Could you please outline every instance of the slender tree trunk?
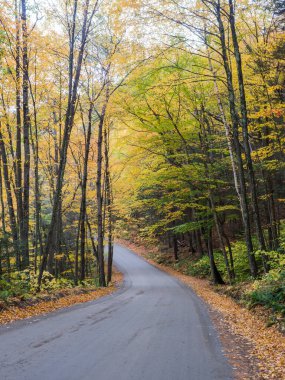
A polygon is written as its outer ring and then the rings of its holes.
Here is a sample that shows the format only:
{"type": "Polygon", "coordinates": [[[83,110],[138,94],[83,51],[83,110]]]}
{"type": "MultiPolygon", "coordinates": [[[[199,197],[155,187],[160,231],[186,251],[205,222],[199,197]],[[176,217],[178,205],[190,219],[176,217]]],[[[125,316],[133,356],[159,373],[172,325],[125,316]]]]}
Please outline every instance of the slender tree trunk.
{"type": "Polygon", "coordinates": [[[80,213],[79,217],[77,233],[76,239],[76,243],[75,260],[75,264],[74,277],[74,281],[75,285],[78,285],[79,273],[79,244],[80,234],[80,230],[82,215],[82,208],[80,208],[80,213]]]}
{"type": "Polygon", "coordinates": [[[110,172],[109,149],[109,131],[110,125],[104,129],[104,134],[105,156],[105,165],[106,187],[106,201],[108,222],[108,228],[107,226],[108,234],[108,256],[107,277],[107,283],[110,283],[112,279],[113,259],[113,224],[112,201],[112,188],[110,172]]]}
{"type": "Polygon", "coordinates": [[[239,187],[239,183],[238,174],[236,168],[236,163],[235,163],[233,147],[230,130],[230,126],[228,123],[225,113],[224,108],[218,86],[217,81],[217,77],[215,72],[213,68],[212,62],[209,50],[207,46],[207,50],[209,65],[209,67],[212,73],[214,80],[214,87],[217,100],[223,124],[225,131],[231,163],[233,175],[235,188],[239,199],[240,204],[241,202],[241,197],[239,187]]]}
{"type": "Polygon", "coordinates": [[[246,245],[247,247],[247,253],[251,274],[253,277],[257,277],[258,270],[253,248],[251,233],[250,218],[249,214],[245,178],[239,136],[239,118],[236,109],[236,100],[234,91],[232,74],[228,58],[224,25],[221,16],[220,0],[218,0],[216,7],[216,13],[219,29],[223,63],[226,74],[230,108],[230,112],[232,124],[233,143],[236,155],[238,171],[239,171],[240,189],[241,210],[243,219],[246,245]]]}
{"type": "Polygon", "coordinates": [[[32,150],[33,154],[34,168],[35,194],[35,233],[34,256],[34,268],[35,274],[37,271],[38,264],[37,262],[38,256],[38,252],[42,258],[43,253],[43,245],[41,227],[41,196],[40,192],[39,169],[39,143],[38,132],[37,109],[36,105],[37,89],[36,81],[37,75],[36,67],[37,63],[37,59],[35,59],[35,81],[34,92],[30,82],[30,90],[32,101],[33,106],[34,122],[34,135],[32,132],[32,128],[30,128],[30,137],[32,150]],[[39,252],[37,251],[39,247],[39,252]]]}
{"type": "Polygon", "coordinates": [[[103,131],[106,112],[109,95],[107,89],[106,99],[101,113],[100,118],[98,129],[97,152],[97,178],[96,182],[97,204],[97,218],[98,240],[99,276],[99,282],[100,286],[106,286],[105,272],[104,263],[104,239],[103,216],[103,202],[102,179],[102,175],[103,145],[103,131]]]}
{"type": "Polygon", "coordinates": [[[8,209],[12,234],[13,244],[16,257],[16,261],[17,269],[20,270],[21,268],[21,262],[20,258],[19,245],[18,232],[15,214],[12,195],[11,184],[9,176],[8,167],[8,163],[5,145],[3,140],[2,129],[2,125],[0,120],[0,150],[3,166],[3,173],[6,190],[7,201],[8,205],[8,209]]]}
{"type": "Polygon", "coordinates": [[[23,233],[21,237],[22,241],[21,243],[22,247],[22,260],[23,268],[28,267],[29,263],[29,211],[30,189],[30,143],[29,136],[31,125],[29,107],[29,73],[28,50],[27,16],[26,15],[26,0],[21,0],[22,10],[21,16],[22,22],[22,53],[23,89],[23,128],[24,150],[24,171],[23,194],[23,233]]]}
{"type": "Polygon", "coordinates": [[[90,223],[88,217],[87,213],[86,215],[86,220],[87,224],[90,237],[92,245],[92,248],[94,256],[96,259],[97,265],[99,262],[98,252],[97,250],[93,234],[90,223]]]}
{"type": "MultiPolygon", "coordinates": [[[[260,212],[259,209],[257,191],[255,176],[251,155],[251,151],[249,142],[248,125],[248,121],[247,108],[244,84],[242,64],[235,24],[234,6],[232,0],[229,0],[230,14],[229,18],[231,30],[234,49],[234,54],[237,68],[240,100],[241,122],[243,134],[243,140],[244,146],[249,179],[250,188],[253,211],[259,245],[261,250],[265,251],[266,247],[261,224],[260,212]]],[[[266,255],[263,255],[263,265],[266,272],[268,269],[266,255]]]]}
{"type": "Polygon", "coordinates": [[[7,244],[7,234],[6,230],[5,211],[5,207],[3,195],[3,180],[2,176],[1,157],[0,158],[0,194],[1,214],[2,235],[3,240],[2,241],[1,247],[0,248],[2,256],[5,249],[6,254],[7,270],[9,277],[10,275],[10,259],[9,252],[7,244]]]}
{"type": "Polygon", "coordinates": [[[205,252],[204,251],[201,235],[202,235],[201,230],[202,229],[198,230],[195,233],[197,245],[197,247],[200,257],[204,256],[205,252]]]}
{"type": "Polygon", "coordinates": [[[221,226],[221,230],[222,234],[223,237],[226,242],[228,249],[230,260],[230,266],[231,272],[233,276],[234,279],[235,277],[234,261],[233,254],[230,240],[229,239],[224,230],[223,226],[221,226]]]}
{"type": "MultiPolygon", "coordinates": [[[[210,152],[212,147],[209,142],[209,138],[212,134],[210,126],[206,116],[202,113],[200,124],[200,134],[201,148],[205,158],[204,164],[206,177],[210,183],[215,181],[211,174],[210,169],[213,162],[213,158],[210,152]]],[[[230,282],[231,282],[233,278],[233,274],[230,267],[228,256],[225,246],[221,230],[221,228],[216,208],[214,199],[213,192],[210,185],[208,192],[209,192],[209,207],[213,216],[218,236],[220,242],[220,246],[223,254],[225,264],[230,282]]]]}
{"type": "Polygon", "coordinates": [[[80,275],[80,279],[82,282],[85,278],[85,265],[86,267],[85,258],[85,251],[86,229],[86,209],[87,205],[86,204],[88,172],[88,166],[90,147],[92,131],[92,124],[93,104],[91,100],[88,115],[88,125],[85,146],[84,166],[83,169],[82,188],[81,211],[80,234],[80,254],[81,260],[80,275]]]}
{"type": "Polygon", "coordinates": [[[16,191],[17,209],[17,213],[20,235],[22,238],[23,234],[23,218],[22,179],[22,144],[21,140],[22,136],[21,115],[21,60],[20,56],[21,50],[20,32],[19,9],[19,5],[18,0],[15,0],[15,11],[16,33],[16,125],[17,123],[16,131],[16,166],[15,179],[16,191]]]}
{"type": "Polygon", "coordinates": [[[276,250],[280,247],[279,241],[278,232],[277,228],[278,222],[276,214],[275,204],[274,193],[274,187],[272,181],[271,175],[269,174],[268,173],[267,182],[268,193],[269,197],[267,202],[268,204],[268,208],[272,233],[272,241],[273,249],[276,250]]]}
{"type": "Polygon", "coordinates": [[[221,227],[217,213],[215,209],[215,205],[213,197],[214,196],[210,193],[209,199],[211,207],[211,210],[213,214],[216,228],[218,236],[220,243],[220,245],[223,255],[228,276],[230,283],[235,278],[235,274],[233,268],[233,266],[231,266],[228,258],[228,254],[225,246],[221,227]]]}
{"type": "Polygon", "coordinates": [[[207,248],[210,264],[211,275],[214,283],[222,285],[225,284],[220,273],[217,268],[215,261],[214,256],[212,241],[212,230],[213,229],[209,228],[208,235],[209,236],[205,237],[205,241],[207,248]]]}
{"type": "Polygon", "coordinates": [[[177,236],[175,235],[173,235],[173,252],[175,261],[178,261],[179,257],[178,256],[178,245],[177,236]]]}
{"type": "Polygon", "coordinates": [[[6,235],[6,229],[5,212],[5,206],[3,196],[3,181],[2,177],[1,158],[0,159],[0,196],[1,212],[1,216],[2,230],[4,235],[6,235]]]}

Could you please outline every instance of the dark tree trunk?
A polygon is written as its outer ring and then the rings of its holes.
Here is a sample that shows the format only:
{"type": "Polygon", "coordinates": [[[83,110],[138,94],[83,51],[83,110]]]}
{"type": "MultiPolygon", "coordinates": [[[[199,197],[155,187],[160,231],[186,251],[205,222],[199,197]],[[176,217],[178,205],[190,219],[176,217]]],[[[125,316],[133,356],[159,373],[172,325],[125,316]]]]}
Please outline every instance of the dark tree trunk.
{"type": "Polygon", "coordinates": [[[82,215],[82,206],[80,209],[80,213],[79,217],[77,233],[76,239],[76,243],[75,260],[75,268],[74,279],[75,285],[78,285],[79,273],[79,244],[80,234],[80,230],[82,215]]]}
{"type": "Polygon", "coordinates": [[[175,261],[178,261],[179,257],[178,254],[179,250],[178,247],[178,243],[177,236],[175,235],[173,235],[173,252],[175,261]]]}
{"type": "Polygon", "coordinates": [[[201,235],[202,235],[201,230],[196,230],[195,232],[197,247],[200,257],[204,256],[205,252],[204,251],[201,235]]]}
{"type": "Polygon", "coordinates": [[[108,234],[108,256],[107,277],[107,283],[110,283],[112,279],[113,263],[113,224],[112,201],[112,186],[110,173],[109,158],[109,130],[107,126],[104,131],[105,155],[105,165],[106,187],[106,202],[108,222],[108,228],[107,226],[108,234]]]}
{"type": "Polygon", "coordinates": [[[106,286],[105,272],[104,263],[104,238],[103,215],[103,200],[102,177],[102,171],[103,149],[103,133],[104,123],[106,111],[109,95],[107,90],[106,100],[101,113],[100,118],[98,129],[97,152],[97,176],[96,183],[97,205],[97,223],[98,245],[98,249],[97,247],[99,262],[98,260],[99,268],[99,282],[100,286],[106,286]]]}
{"type": "Polygon", "coordinates": [[[90,223],[88,219],[88,215],[86,213],[86,220],[89,233],[92,245],[92,248],[94,256],[96,259],[97,265],[99,262],[98,252],[97,250],[93,234],[90,223]]]}
{"type": "Polygon", "coordinates": [[[206,242],[208,253],[210,263],[211,275],[214,283],[217,284],[221,284],[221,285],[225,284],[220,273],[217,268],[215,261],[214,256],[212,241],[212,233],[211,228],[208,233],[208,237],[206,238],[206,242]]]}
{"type": "Polygon", "coordinates": [[[12,234],[13,244],[16,257],[16,261],[17,269],[20,270],[21,268],[21,262],[19,248],[19,243],[17,226],[14,208],[12,195],[11,184],[9,176],[8,167],[8,163],[5,145],[3,140],[2,129],[1,120],[0,122],[0,150],[3,166],[3,173],[6,190],[6,194],[7,198],[8,208],[10,223],[12,234]]]}
{"type": "Polygon", "coordinates": [[[39,168],[39,146],[38,133],[37,110],[36,104],[37,90],[36,82],[37,74],[36,68],[37,62],[35,59],[35,85],[33,90],[30,82],[30,91],[32,100],[34,117],[34,138],[31,127],[30,130],[30,137],[32,150],[33,154],[34,168],[35,194],[35,228],[34,251],[34,269],[35,273],[37,272],[38,262],[37,264],[38,256],[38,252],[42,258],[43,253],[43,245],[41,227],[41,198],[40,191],[39,168]]]}
{"type": "Polygon", "coordinates": [[[1,157],[0,160],[0,197],[1,211],[1,215],[2,235],[2,239],[0,250],[1,257],[4,257],[4,250],[6,250],[6,254],[7,268],[8,275],[10,275],[10,260],[9,253],[7,245],[6,223],[5,218],[5,206],[3,196],[3,184],[1,163],[1,157]]]}
{"type": "Polygon", "coordinates": [[[16,190],[17,210],[17,214],[19,226],[20,236],[24,235],[23,234],[23,218],[22,179],[22,144],[21,140],[22,136],[21,115],[21,60],[20,55],[21,51],[20,32],[19,11],[19,7],[18,0],[15,0],[15,11],[16,33],[16,122],[17,126],[16,131],[16,163],[15,180],[16,190]]]}
{"type": "Polygon", "coordinates": [[[24,165],[23,198],[23,224],[21,240],[22,262],[23,269],[29,266],[29,211],[30,189],[30,145],[29,136],[31,125],[29,109],[29,73],[28,50],[27,18],[26,13],[26,0],[21,0],[22,10],[21,14],[22,24],[22,60],[23,82],[22,89],[23,87],[23,129],[24,151],[24,165]]]}
{"type": "Polygon", "coordinates": [[[87,190],[88,170],[88,166],[90,147],[92,131],[92,122],[93,104],[91,100],[88,115],[88,123],[87,134],[85,144],[85,150],[84,163],[82,183],[82,188],[81,211],[80,234],[80,254],[81,260],[80,275],[80,279],[82,282],[85,278],[85,258],[86,224],[86,194],[87,190]]]}

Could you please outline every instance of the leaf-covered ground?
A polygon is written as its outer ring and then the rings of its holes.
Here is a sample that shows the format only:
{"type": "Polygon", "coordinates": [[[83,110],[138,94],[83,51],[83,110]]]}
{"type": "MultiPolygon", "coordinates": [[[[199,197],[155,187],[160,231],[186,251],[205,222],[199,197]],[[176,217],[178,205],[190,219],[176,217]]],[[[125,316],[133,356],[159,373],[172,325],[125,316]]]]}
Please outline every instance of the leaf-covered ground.
{"type": "Polygon", "coordinates": [[[18,320],[48,313],[59,309],[68,307],[72,305],[92,301],[112,293],[118,289],[118,285],[122,282],[122,274],[116,271],[113,276],[113,281],[107,288],[77,288],[61,290],[55,292],[51,294],[40,294],[37,298],[23,301],[19,300],[15,300],[14,305],[1,305],[0,310],[0,324],[6,324],[18,320]]]}
{"type": "Polygon", "coordinates": [[[153,265],[172,275],[193,289],[208,305],[212,319],[218,331],[226,354],[235,370],[236,379],[250,379],[254,380],[271,379],[280,380],[285,379],[285,337],[273,326],[267,327],[263,320],[255,313],[243,307],[227,296],[216,292],[211,284],[207,280],[185,275],[167,266],[155,262],[149,258],[147,249],[122,240],[121,243],[128,247],[138,254],[142,256],[153,265]]]}

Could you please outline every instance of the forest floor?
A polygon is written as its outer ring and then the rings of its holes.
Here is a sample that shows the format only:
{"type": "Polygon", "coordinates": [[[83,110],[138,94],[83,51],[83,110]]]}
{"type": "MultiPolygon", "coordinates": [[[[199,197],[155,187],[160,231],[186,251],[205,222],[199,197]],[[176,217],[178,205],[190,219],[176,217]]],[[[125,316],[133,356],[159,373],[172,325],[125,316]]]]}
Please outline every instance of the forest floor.
{"type": "Polygon", "coordinates": [[[95,300],[108,295],[116,291],[122,282],[123,280],[123,276],[119,271],[115,269],[113,275],[112,283],[107,288],[89,287],[79,287],[57,290],[51,293],[43,292],[30,298],[24,300],[20,298],[16,298],[10,299],[8,303],[4,302],[0,302],[0,325],[9,323],[14,321],[48,313],[60,309],[74,305],[95,300]]]}
{"type": "Polygon", "coordinates": [[[186,275],[166,265],[158,263],[151,259],[149,249],[123,240],[117,242],[121,244],[135,252],[156,267],[175,277],[185,284],[193,289],[197,295],[205,301],[208,306],[211,318],[218,332],[226,354],[234,370],[237,379],[252,379],[256,380],[269,379],[281,380],[285,378],[285,338],[283,334],[279,332],[276,326],[267,326],[262,315],[254,310],[249,310],[236,302],[228,296],[219,292],[215,288],[208,280],[186,275]]]}

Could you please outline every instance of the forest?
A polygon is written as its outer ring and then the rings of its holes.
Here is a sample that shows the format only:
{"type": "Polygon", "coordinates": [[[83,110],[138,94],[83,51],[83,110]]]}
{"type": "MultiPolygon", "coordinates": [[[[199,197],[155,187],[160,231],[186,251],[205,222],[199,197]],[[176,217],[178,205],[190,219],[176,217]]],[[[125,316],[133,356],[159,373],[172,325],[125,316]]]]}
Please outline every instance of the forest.
{"type": "Polygon", "coordinates": [[[1,0],[0,15],[0,209],[1,213],[0,254],[0,298],[81,285],[108,286],[112,279],[114,240],[123,239],[157,249],[161,254],[155,256],[158,261],[167,261],[189,275],[210,278],[214,285],[252,283],[251,302],[269,306],[285,317],[285,145],[284,111],[285,91],[285,2],[281,0],[195,0],[189,1],[161,0],[145,1],[62,0],[55,2],[24,0],[1,0]]]}

